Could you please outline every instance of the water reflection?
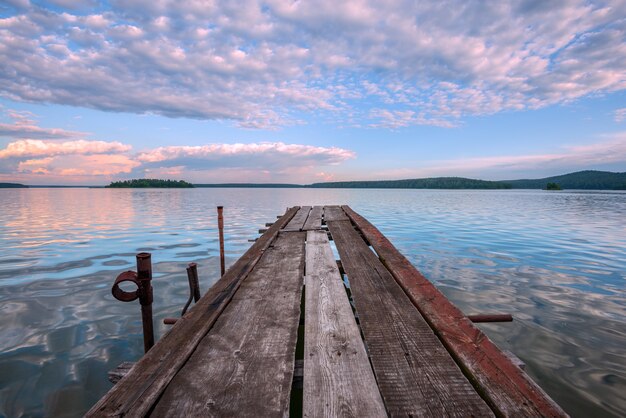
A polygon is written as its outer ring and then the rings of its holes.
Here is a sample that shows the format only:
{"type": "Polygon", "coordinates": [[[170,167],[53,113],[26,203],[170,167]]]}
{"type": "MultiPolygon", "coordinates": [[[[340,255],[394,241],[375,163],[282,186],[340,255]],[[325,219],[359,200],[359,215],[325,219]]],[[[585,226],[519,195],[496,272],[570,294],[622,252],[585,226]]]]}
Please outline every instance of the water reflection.
{"type": "Polygon", "coordinates": [[[517,320],[511,324],[489,324],[482,326],[498,345],[517,354],[527,365],[527,370],[571,415],[626,415],[626,364],[626,303],[624,283],[626,276],[626,193],[555,193],[520,191],[476,191],[233,189],[149,190],[63,189],[6,190],[0,190],[0,353],[0,416],[36,415],[76,416],[85,412],[110,386],[105,373],[123,361],[136,360],[142,353],[141,325],[138,304],[116,302],[109,292],[114,276],[134,266],[134,253],[141,251],[153,252],[155,297],[154,310],[158,337],[167,329],[160,321],[167,316],[177,316],[187,297],[186,263],[197,261],[203,292],[218,278],[217,239],[215,205],[225,205],[227,263],[232,263],[248,248],[258,229],[290,205],[348,203],[377,226],[466,313],[511,312],[517,320]]]}

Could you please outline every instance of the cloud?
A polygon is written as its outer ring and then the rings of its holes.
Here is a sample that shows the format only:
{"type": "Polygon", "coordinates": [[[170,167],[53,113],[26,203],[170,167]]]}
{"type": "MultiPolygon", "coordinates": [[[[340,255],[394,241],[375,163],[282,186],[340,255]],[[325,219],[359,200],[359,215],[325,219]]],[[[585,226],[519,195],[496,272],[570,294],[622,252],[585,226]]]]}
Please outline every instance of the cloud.
{"type": "Polygon", "coordinates": [[[349,159],[355,158],[355,153],[349,150],[335,147],[317,147],[308,145],[290,144],[279,142],[271,143],[232,144],[213,144],[201,146],[176,146],[162,147],[146,152],[138,154],[137,159],[149,167],[178,167],[182,166],[189,170],[201,170],[218,167],[238,167],[243,169],[274,170],[282,170],[294,167],[306,167],[330,165],[336,165],[349,159]]]}
{"type": "Polygon", "coordinates": [[[89,14],[84,0],[79,14],[67,0],[56,0],[54,9],[23,2],[0,19],[0,95],[12,100],[88,107],[108,111],[161,114],[170,117],[229,120],[245,128],[273,128],[299,122],[302,113],[325,113],[334,118],[352,119],[359,125],[393,129],[422,124],[453,127],[465,116],[536,108],[572,101],[589,95],[614,92],[625,89],[626,47],[622,37],[626,29],[626,9],[622,1],[590,2],[582,0],[502,2],[485,7],[480,3],[457,1],[414,2],[410,1],[380,2],[367,0],[339,3],[335,1],[299,2],[245,0],[236,4],[222,3],[131,0],[110,2],[105,11],[89,14]]]}
{"type": "Polygon", "coordinates": [[[9,143],[5,149],[0,149],[0,159],[7,158],[26,158],[45,156],[72,155],[106,154],[107,153],[122,153],[130,150],[131,146],[116,142],[94,141],[82,140],[62,142],[58,142],[27,139],[9,143]]]}
{"type": "Polygon", "coordinates": [[[626,108],[619,108],[621,109],[616,109],[614,112],[614,118],[615,122],[620,123],[626,120],[626,108]]]}
{"type": "Polygon", "coordinates": [[[335,175],[334,173],[318,172],[320,173],[316,173],[315,176],[319,181],[323,181],[325,182],[332,181],[335,179],[335,175]]]}
{"type": "MultiPolygon", "coordinates": [[[[11,143],[4,149],[0,149],[0,173],[13,174],[17,180],[20,175],[45,176],[51,179],[77,180],[94,182],[94,178],[86,178],[91,176],[164,177],[182,178],[195,182],[222,181],[226,182],[239,181],[273,182],[278,181],[303,182],[312,177],[321,167],[334,166],[355,157],[355,152],[335,147],[324,147],[276,142],[272,143],[230,144],[214,144],[199,146],[168,146],[145,151],[133,155],[129,153],[131,147],[119,142],[91,141],[83,140],[64,142],[33,140],[20,140],[11,143]]],[[[30,179],[38,184],[42,181],[30,179]]]]}
{"type": "Polygon", "coordinates": [[[626,132],[604,137],[602,141],[585,145],[576,145],[564,146],[560,151],[546,154],[511,155],[481,157],[473,157],[445,160],[432,161],[417,169],[400,168],[369,173],[367,178],[384,178],[391,179],[436,176],[466,176],[501,180],[506,177],[513,178],[518,175],[527,176],[527,172],[532,172],[536,175],[552,175],[595,167],[608,166],[612,164],[619,164],[623,166],[626,162],[626,132]]]}
{"type": "Polygon", "coordinates": [[[49,157],[38,159],[32,159],[23,161],[18,164],[17,172],[23,174],[44,175],[51,178],[64,178],[70,181],[93,176],[105,176],[109,177],[115,175],[132,173],[130,172],[141,164],[125,155],[113,154],[103,154],[101,155],[80,155],[49,157]]]}
{"type": "Polygon", "coordinates": [[[241,143],[218,143],[196,146],[171,146],[148,149],[133,154],[131,146],[120,142],[82,139],[71,140],[51,139],[19,139],[23,136],[36,136],[60,138],[90,135],[86,133],[41,128],[35,123],[36,115],[26,112],[17,112],[13,110],[4,110],[5,115],[14,121],[6,135],[14,139],[0,150],[0,180],[13,176],[15,181],[24,181],[39,184],[46,182],[50,183],[85,182],[92,184],[116,177],[176,177],[198,182],[217,181],[235,181],[239,179],[243,181],[303,181],[323,167],[334,166],[356,157],[355,152],[337,147],[322,147],[299,144],[288,144],[281,142],[241,143]]]}
{"type": "Polygon", "coordinates": [[[37,126],[32,113],[23,111],[18,111],[10,109],[4,109],[5,116],[12,120],[12,123],[0,123],[0,137],[39,139],[64,139],[81,138],[86,136],[84,132],[69,131],[56,128],[44,128],[37,126]]]}
{"type": "Polygon", "coordinates": [[[69,131],[61,129],[48,129],[35,126],[28,126],[16,124],[8,124],[0,123],[0,136],[16,138],[29,138],[33,139],[37,138],[46,139],[56,139],[77,138],[84,137],[84,134],[80,132],[69,131]]]}
{"type": "Polygon", "coordinates": [[[145,176],[161,176],[181,178],[197,183],[234,182],[257,182],[261,183],[274,182],[303,183],[309,182],[323,167],[336,166],[357,156],[353,151],[335,147],[320,147],[297,144],[287,144],[280,142],[259,143],[212,144],[200,146],[174,146],[162,147],[140,153],[136,157],[142,164],[140,169],[145,176]]]}
{"type": "Polygon", "coordinates": [[[29,112],[0,108],[5,117],[12,123],[0,123],[0,136],[12,139],[0,152],[0,179],[12,178],[16,181],[25,181],[39,184],[43,182],[54,183],[62,182],[93,181],[93,176],[106,177],[129,173],[135,168],[142,165],[130,156],[131,146],[117,141],[103,141],[82,139],[90,135],[85,132],[70,131],[56,128],[41,128],[36,121],[36,115],[29,112]]]}
{"type": "Polygon", "coordinates": [[[453,123],[444,119],[430,119],[421,114],[419,114],[412,110],[397,110],[373,109],[370,113],[370,117],[376,121],[370,124],[370,126],[376,128],[387,128],[394,129],[416,125],[429,125],[443,127],[452,127],[453,123]]]}

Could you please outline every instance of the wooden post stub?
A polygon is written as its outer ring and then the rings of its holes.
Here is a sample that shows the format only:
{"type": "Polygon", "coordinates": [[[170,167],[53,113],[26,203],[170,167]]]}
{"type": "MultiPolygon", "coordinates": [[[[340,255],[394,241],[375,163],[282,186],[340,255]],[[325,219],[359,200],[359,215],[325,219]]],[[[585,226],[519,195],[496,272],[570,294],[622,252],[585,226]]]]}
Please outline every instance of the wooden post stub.
{"type": "Polygon", "coordinates": [[[193,296],[194,302],[198,302],[201,296],[200,291],[198,274],[197,269],[197,263],[189,263],[187,270],[188,279],[191,292],[193,296]]]}

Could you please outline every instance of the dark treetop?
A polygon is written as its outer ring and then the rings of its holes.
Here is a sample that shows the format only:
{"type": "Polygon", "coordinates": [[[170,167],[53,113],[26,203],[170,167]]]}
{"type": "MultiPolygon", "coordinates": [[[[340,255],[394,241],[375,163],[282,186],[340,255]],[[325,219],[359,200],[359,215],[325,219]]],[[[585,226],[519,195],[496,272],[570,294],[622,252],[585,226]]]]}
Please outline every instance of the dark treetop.
{"type": "Polygon", "coordinates": [[[545,190],[562,190],[558,183],[551,182],[547,183],[545,190]]]}

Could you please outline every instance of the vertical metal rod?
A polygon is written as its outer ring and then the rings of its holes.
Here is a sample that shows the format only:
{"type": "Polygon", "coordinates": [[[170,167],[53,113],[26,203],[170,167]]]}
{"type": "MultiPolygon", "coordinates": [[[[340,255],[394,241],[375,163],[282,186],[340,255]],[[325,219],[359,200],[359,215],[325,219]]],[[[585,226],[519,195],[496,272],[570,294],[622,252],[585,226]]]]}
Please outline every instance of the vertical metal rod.
{"type": "Polygon", "coordinates": [[[223,223],[223,206],[217,206],[218,218],[219,239],[220,251],[220,256],[221,276],[225,275],[225,265],[224,246],[223,223]]]}
{"type": "Polygon", "coordinates": [[[151,253],[140,253],[136,255],[137,265],[138,293],[141,305],[144,343],[144,351],[148,352],[150,348],[154,345],[154,336],[152,314],[153,290],[151,283],[152,278],[151,253]]]}

